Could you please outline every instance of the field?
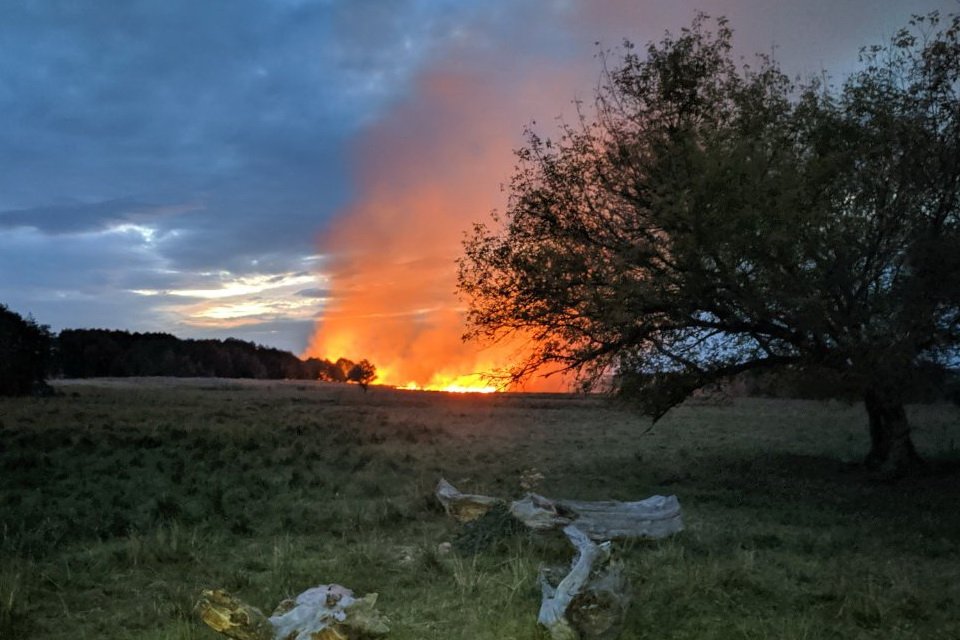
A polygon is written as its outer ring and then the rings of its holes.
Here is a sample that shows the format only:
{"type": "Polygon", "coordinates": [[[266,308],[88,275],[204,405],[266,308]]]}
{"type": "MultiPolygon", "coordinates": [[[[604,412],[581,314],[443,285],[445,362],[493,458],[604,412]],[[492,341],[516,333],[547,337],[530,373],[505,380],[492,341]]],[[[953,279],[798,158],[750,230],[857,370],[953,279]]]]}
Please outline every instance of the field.
{"type": "Polygon", "coordinates": [[[57,397],[0,401],[0,639],[181,640],[221,638],[201,625],[191,609],[201,588],[223,587],[268,612],[282,599],[317,584],[337,582],[362,593],[377,591],[380,610],[391,619],[391,639],[544,639],[536,624],[539,564],[568,563],[573,553],[561,535],[505,534],[479,550],[441,510],[431,494],[441,475],[463,490],[507,497],[521,495],[520,477],[534,469],[545,476],[536,490],[546,496],[589,499],[638,499],[654,494],[677,494],[685,511],[686,531],[668,540],[620,545],[635,595],[623,638],[960,639],[960,412],[955,406],[910,406],[919,450],[932,462],[923,475],[893,484],[873,480],[856,464],[866,450],[865,415],[858,404],[752,399],[684,405],[656,424],[597,398],[532,395],[461,395],[309,383],[145,380],[59,381],[57,397]],[[442,554],[437,545],[454,541],[456,551],[442,554]]]}

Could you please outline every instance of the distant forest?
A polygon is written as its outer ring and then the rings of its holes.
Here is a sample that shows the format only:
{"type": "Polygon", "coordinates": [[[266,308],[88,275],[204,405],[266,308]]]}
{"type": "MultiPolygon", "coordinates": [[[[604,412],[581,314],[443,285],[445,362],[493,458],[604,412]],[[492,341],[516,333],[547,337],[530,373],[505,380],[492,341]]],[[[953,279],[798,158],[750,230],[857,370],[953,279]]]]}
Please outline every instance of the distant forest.
{"type": "Polygon", "coordinates": [[[209,339],[180,339],[167,333],[132,333],[127,331],[94,329],[66,329],[54,338],[53,374],[69,378],[147,376],[248,378],[263,379],[303,379],[344,382],[355,363],[345,357],[334,362],[316,358],[302,360],[290,352],[263,346],[233,338],[223,340],[209,339]]]}

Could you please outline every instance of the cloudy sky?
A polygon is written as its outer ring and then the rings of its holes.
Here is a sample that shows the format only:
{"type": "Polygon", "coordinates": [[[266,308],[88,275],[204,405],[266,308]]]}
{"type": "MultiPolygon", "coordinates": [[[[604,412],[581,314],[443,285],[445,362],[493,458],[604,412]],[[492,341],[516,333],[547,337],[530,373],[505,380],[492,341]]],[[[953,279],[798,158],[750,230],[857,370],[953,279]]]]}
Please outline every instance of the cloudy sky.
{"type": "Polygon", "coordinates": [[[394,300],[376,316],[415,317],[424,330],[439,327],[424,318],[448,303],[415,299],[425,290],[453,294],[452,265],[461,231],[502,197],[498,186],[510,176],[510,150],[521,144],[523,127],[534,120],[549,122],[569,109],[570,100],[587,96],[597,77],[596,42],[615,47],[625,36],[641,43],[688,24],[698,9],[729,15],[741,52],[772,51],[790,73],[815,74],[826,68],[838,76],[854,68],[858,46],[884,40],[916,12],[959,10],[957,0],[723,0],[719,2],[648,0],[410,0],[0,0],[0,302],[57,330],[73,326],[171,332],[182,337],[234,336],[302,353],[339,300],[377,290],[376,299],[415,289],[409,304],[394,300]],[[420,255],[427,245],[444,245],[441,251],[420,255]],[[373,275],[355,277],[368,264],[373,275]]]}

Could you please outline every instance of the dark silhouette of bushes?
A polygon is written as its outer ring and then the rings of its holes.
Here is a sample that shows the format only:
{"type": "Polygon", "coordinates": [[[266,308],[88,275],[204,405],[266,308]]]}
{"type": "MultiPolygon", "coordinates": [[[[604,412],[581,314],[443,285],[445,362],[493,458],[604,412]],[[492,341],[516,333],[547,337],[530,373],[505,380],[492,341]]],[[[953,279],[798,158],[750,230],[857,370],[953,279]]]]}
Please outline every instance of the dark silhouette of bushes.
{"type": "Polygon", "coordinates": [[[232,338],[224,340],[206,339],[202,340],[180,339],[167,333],[133,333],[126,331],[94,329],[69,329],[61,332],[57,340],[60,374],[68,378],[145,376],[252,378],[257,379],[300,379],[344,382],[353,364],[350,360],[341,359],[334,363],[324,359],[312,358],[303,361],[290,352],[232,338]]]}
{"type": "Polygon", "coordinates": [[[45,383],[51,352],[51,334],[47,326],[37,324],[31,317],[24,318],[0,303],[0,396],[18,396],[44,392],[49,388],[45,383]]]}

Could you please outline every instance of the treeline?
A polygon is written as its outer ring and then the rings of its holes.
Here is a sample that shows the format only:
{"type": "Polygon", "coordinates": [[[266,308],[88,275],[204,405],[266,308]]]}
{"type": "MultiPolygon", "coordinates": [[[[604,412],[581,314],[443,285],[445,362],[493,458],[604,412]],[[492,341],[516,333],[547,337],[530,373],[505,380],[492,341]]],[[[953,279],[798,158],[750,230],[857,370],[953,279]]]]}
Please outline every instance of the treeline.
{"type": "Polygon", "coordinates": [[[181,339],[167,333],[139,333],[117,330],[89,329],[67,329],[57,335],[30,317],[24,318],[0,303],[0,396],[41,395],[52,393],[52,389],[44,380],[53,377],[77,378],[147,376],[320,380],[334,382],[356,382],[364,389],[376,378],[376,367],[367,360],[353,361],[342,357],[334,362],[317,358],[301,359],[289,352],[236,339],[181,339]]]}
{"type": "Polygon", "coordinates": [[[290,352],[232,338],[223,340],[209,339],[180,339],[167,333],[139,333],[116,330],[88,329],[69,329],[61,332],[54,340],[53,374],[69,378],[147,376],[247,378],[264,379],[302,379],[344,382],[358,364],[345,358],[332,362],[325,359],[311,358],[302,360],[290,352]]]}

